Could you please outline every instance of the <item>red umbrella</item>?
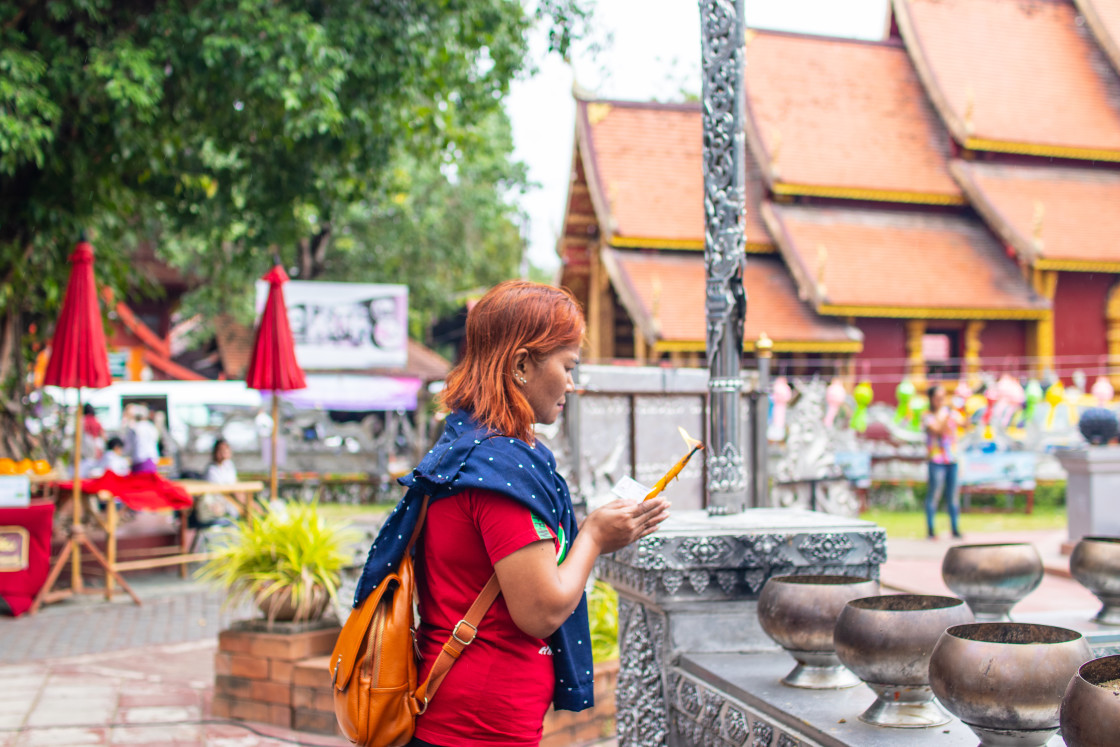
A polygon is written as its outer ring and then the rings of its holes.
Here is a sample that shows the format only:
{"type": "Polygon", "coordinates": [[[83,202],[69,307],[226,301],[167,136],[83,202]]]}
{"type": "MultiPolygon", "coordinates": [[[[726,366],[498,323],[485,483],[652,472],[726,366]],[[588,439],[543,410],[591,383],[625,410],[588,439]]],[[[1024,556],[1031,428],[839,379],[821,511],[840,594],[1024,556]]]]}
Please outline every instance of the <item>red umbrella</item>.
{"type": "Polygon", "coordinates": [[[44,376],[44,384],[68,388],[104,388],[111,384],[104,331],[93,272],[93,247],[88,241],[79,241],[69,259],[72,269],[52,343],[51,354],[44,376]]]}
{"type": "Polygon", "coordinates": [[[261,278],[269,283],[269,293],[256,332],[256,340],[246,374],[246,383],[250,388],[272,391],[272,422],[270,476],[270,498],[277,498],[277,445],[279,416],[277,392],[306,388],[306,382],[303,372],[296,359],[293,340],[282,285],[290,279],[278,263],[261,278]]]}
{"type": "Polygon", "coordinates": [[[85,546],[106,572],[116,578],[138,604],[139,599],[115,571],[111,570],[107,560],[85,535],[82,523],[81,480],[80,472],[82,435],[81,387],[104,388],[111,383],[104,330],[93,271],[93,246],[82,238],[69,258],[72,269],[52,343],[50,357],[44,376],[44,384],[77,389],[77,420],[75,427],[73,502],[73,524],[69,538],[32,608],[36,611],[57,579],[67,559],[71,559],[72,580],[70,593],[80,593],[84,590],[81,572],[81,547],[85,546]]]}

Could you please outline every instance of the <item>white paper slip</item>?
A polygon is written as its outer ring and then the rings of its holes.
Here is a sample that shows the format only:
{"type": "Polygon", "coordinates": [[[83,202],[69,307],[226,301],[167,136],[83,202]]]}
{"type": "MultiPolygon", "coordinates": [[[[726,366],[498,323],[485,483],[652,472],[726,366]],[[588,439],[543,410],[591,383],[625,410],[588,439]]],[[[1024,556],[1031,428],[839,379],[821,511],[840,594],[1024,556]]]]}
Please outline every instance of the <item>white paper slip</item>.
{"type": "Polygon", "coordinates": [[[612,488],[611,493],[619,498],[636,502],[642,502],[652,489],[641,484],[629,477],[623,476],[612,488]]]}

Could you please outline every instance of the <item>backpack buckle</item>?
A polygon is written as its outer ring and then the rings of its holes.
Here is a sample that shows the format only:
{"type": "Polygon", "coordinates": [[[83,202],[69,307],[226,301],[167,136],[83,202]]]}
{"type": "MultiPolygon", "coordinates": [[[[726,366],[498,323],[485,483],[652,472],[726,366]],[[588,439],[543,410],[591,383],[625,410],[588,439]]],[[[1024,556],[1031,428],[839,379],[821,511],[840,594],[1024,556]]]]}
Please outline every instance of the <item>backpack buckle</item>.
{"type": "Polygon", "coordinates": [[[465,619],[461,619],[454,627],[451,634],[452,638],[464,646],[466,646],[473,642],[478,632],[477,627],[468,622],[465,619]],[[459,632],[460,626],[465,626],[470,629],[469,638],[465,639],[459,636],[459,632]]]}

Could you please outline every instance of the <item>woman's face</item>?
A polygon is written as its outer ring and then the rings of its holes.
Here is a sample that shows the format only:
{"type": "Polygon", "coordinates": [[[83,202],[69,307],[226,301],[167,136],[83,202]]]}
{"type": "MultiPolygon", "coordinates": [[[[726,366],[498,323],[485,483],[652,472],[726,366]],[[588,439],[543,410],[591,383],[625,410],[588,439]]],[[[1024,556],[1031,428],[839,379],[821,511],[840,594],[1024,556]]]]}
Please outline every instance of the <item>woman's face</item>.
{"type": "Polygon", "coordinates": [[[215,461],[220,464],[224,462],[232,457],[232,451],[228,443],[222,443],[215,448],[215,461]]]}
{"type": "Polygon", "coordinates": [[[944,404],[946,395],[945,389],[942,387],[937,387],[932,396],[930,404],[930,410],[936,410],[944,404]]]}
{"type": "Polygon", "coordinates": [[[542,424],[553,424],[562,412],[567,393],[575,391],[572,372],[579,361],[580,349],[578,345],[558,349],[538,362],[527,357],[518,365],[516,376],[524,376],[525,382],[521,387],[534,413],[534,422],[542,424]]]}

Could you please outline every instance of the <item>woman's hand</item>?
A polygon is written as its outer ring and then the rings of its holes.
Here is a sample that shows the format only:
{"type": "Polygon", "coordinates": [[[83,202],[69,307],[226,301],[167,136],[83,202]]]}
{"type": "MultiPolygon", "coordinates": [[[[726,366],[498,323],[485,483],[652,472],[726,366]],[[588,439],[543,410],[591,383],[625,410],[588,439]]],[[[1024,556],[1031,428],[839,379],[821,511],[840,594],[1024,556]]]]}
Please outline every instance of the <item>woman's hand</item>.
{"type": "Polygon", "coordinates": [[[591,513],[585,520],[564,561],[557,567],[555,542],[550,540],[534,542],[499,560],[495,566],[504,599],[515,623],[526,634],[543,639],[548,638],[571,614],[582,597],[583,591],[596,559],[601,554],[615,551],[653,532],[668,516],[668,500],[660,497],[636,504],[630,501],[616,500],[591,513]]]}
{"type": "Polygon", "coordinates": [[[614,552],[654,532],[669,515],[669,502],[663,497],[659,496],[653,499],[637,503],[620,499],[611,502],[593,512],[586,518],[580,530],[589,533],[599,549],[599,554],[614,552]]]}

